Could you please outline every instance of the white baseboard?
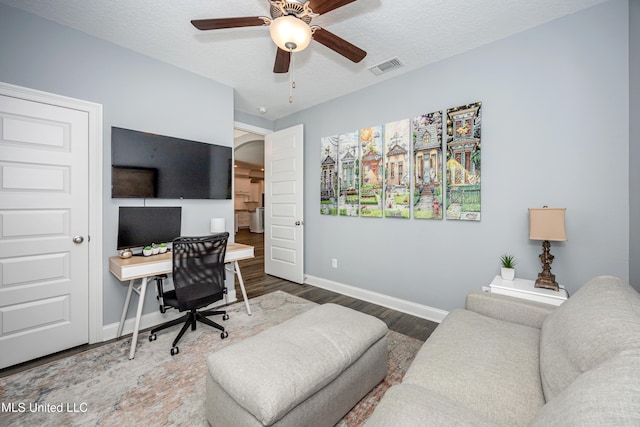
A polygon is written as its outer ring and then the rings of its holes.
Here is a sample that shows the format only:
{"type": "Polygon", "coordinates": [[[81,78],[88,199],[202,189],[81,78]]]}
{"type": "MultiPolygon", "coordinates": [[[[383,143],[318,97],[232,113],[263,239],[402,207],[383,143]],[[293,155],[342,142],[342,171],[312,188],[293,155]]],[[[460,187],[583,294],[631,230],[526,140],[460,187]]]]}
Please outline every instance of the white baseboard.
{"type": "Polygon", "coordinates": [[[305,283],[317,287],[335,292],[372,303],[421,318],[440,323],[449,312],[442,310],[374,292],[333,281],[309,275],[305,275],[305,283]]]}
{"type": "MultiPolygon", "coordinates": [[[[166,313],[160,313],[160,310],[141,315],[139,331],[140,330],[153,327],[174,319],[178,318],[184,314],[174,309],[168,309],[166,313]]],[[[117,338],[117,334],[119,322],[115,322],[107,325],[104,325],[102,335],[104,341],[106,341],[117,338]]],[[[127,318],[123,328],[122,336],[133,333],[135,322],[135,318],[127,318]]],[[[210,306],[212,308],[225,305],[225,300],[218,301],[210,306]]],[[[231,292],[229,292],[228,304],[236,302],[235,292],[232,299],[231,297],[231,292]]]]}

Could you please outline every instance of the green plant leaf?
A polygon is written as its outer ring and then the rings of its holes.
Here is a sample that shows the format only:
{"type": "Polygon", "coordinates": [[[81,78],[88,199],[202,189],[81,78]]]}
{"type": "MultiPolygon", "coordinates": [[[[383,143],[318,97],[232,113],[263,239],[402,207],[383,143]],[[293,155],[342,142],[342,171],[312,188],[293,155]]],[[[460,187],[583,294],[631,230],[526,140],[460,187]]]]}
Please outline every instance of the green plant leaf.
{"type": "Polygon", "coordinates": [[[507,268],[512,268],[516,265],[516,261],[514,256],[512,255],[505,254],[500,257],[500,260],[502,267],[507,268]]]}

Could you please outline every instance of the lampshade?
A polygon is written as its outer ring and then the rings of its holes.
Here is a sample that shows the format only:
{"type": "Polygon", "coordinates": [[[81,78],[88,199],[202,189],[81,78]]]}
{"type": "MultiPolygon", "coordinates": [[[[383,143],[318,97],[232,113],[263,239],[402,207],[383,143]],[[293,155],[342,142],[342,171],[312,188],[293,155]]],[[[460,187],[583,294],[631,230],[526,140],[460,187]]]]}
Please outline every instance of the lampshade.
{"type": "Polygon", "coordinates": [[[567,241],[565,226],[565,216],[566,208],[545,208],[529,208],[529,221],[530,229],[529,238],[532,240],[555,241],[567,241]]]}
{"type": "Polygon", "coordinates": [[[210,231],[212,234],[225,232],[226,230],[225,222],[225,218],[211,218],[210,223],[210,231]]]}
{"type": "Polygon", "coordinates": [[[312,34],[309,25],[300,19],[290,15],[286,15],[277,18],[270,23],[270,35],[278,47],[286,51],[298,52],[303,50],[309,45],[312,34]]]}

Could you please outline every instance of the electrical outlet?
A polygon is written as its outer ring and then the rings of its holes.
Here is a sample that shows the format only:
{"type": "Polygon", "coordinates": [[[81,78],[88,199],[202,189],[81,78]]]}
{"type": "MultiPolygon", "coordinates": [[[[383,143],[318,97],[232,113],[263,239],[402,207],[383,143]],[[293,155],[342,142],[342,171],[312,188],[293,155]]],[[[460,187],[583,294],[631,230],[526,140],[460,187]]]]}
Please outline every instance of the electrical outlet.
{"type": "Polygon", "coordinates": [[[332,268],[336,268],[337,270],[338,266],[338,262],[336,258],[332,258],[331,262],[332,268]]]}

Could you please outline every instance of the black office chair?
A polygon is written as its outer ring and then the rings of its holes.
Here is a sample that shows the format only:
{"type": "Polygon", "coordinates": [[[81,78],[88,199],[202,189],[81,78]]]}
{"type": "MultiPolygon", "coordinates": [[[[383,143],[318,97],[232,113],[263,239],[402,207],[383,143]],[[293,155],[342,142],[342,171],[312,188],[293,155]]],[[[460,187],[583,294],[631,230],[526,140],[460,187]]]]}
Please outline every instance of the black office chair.
{"type": "Polygon", "coordinates": [[[178,342],[190,325],[192,330],[196,330],[196,320],[223,331],[220,338],[225,339],[228,335],[222,326],[210,320],[207,316],[222,314],[225,321],[230,317],[225,311],[209,310],[196,311],[226,297],[225,276],[225,266],[224,262],[229,234],[226,232],[202,237],[179,237],[173,240],[173,281],[175,289],[165,292],[163,288],[162,277],[156,277],[161,312],[165,313],[165,306],[176,308],[181,312],[188,311],[185,315],[179,318],[165,323],[153,329],[149,337],[150,342],[156,340],[156,332],[184,322],[183,327],[173,342],[171,350],[171,355],[179,354],[178,342]]]}

